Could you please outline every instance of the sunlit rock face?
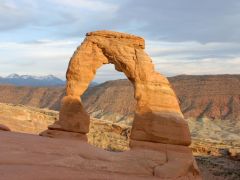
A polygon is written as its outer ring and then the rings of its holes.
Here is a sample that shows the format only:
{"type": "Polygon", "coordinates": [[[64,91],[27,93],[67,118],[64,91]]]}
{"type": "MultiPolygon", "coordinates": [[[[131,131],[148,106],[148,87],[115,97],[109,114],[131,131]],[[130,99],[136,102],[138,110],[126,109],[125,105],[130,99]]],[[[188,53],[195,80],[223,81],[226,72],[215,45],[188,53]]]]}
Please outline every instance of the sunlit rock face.
{"type": "Polygon", "coordinates": [[[144,39],[136,36],[121,33],[106,31],[98,31],[96,32],[88,33],[83,43],[78,47],[70,61],[67,73],[66,95],[62,102],[62,107],[60,113],[60,119],[58,123],[60,129],[87,134],[89,125],[89,116],[84,109],[80,100],[79,97],[83,94],[94,77],[98,68],[105,64],[111,63],[115,65],[115,69],[124,73],[131,82],[133,83],[135,92],[134,95],[137,102],[136,111],[131,138],[135,140],[187,145],[190,144],[190,140],[189,131],[187,125],[183,119],[176,96],[171,88],[167,79],[154,70],[154,66],[151,59],[144,51],[144,39]],[[162,132],[158,130],[162,128],[162,132]]]}
{"type": "Polygon", "coordinates": [[[79,97],[83,94],[93,79],[98,68],[105,64],[114,64],[116,70],[124,73],[134,86],[134,97],[137,102],[130,140],[131,151],[139,149],[149,149],[160,152],[168,160],[161,162],[158,166],[151,167],[154,176],[165,178],[182,178],[182,177],[194,179],[199,177],[199,172],[194,159],[190,150],[187,146],[191,144],[190,132],[179,107],[178,101],[174,92],[170,86],[168,80],[163,76],[155,71],[151,58],[144,52],[145,43],[143,38],[128,34],[108,31],[98,31],[87,33],[85,40],[77,49],[71,58],[67,72],[66,96],[63,98],[58,122],[49,127],[49,131],[59,131],[79,133],[82,137],[78,139],[84,140],[89,130],[90,117],[85,110],[79,97]]]}

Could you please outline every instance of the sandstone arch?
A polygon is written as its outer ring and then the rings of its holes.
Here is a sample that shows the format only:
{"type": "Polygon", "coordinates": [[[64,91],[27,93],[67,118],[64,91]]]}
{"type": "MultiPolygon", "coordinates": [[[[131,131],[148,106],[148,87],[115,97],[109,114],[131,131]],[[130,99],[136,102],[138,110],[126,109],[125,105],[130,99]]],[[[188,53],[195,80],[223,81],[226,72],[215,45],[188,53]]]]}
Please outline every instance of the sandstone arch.
{"type": "MultiPolygon", "coordinates": [[[[67,73],[66,96],[63,98],[60,113],[59,120],[46,131],[41,134],[45,136],[74,136],[78,139],[86,139],[86,134],[89,130],[90,117],[83,108],[80,97],[93,79],[98,68],[105,64],[111,63],[115,65],[115,69],[124,73],[128,79],[132,82],[135,92],[134,96],[137,102],[130,143],[131,150],[126,152],[121,155],[112,155],[111,160],[124,167],[130,163],[133,167],[132,173],[135,174],[139,173],[139,169],[133,169],[140,164],[139,158],[142,158],[143,169],[147,169],[152,176],[156,176],[162,179],[200,179],[199,171],[192,154],[191,150],[188,146],[191,142],[188,126],[183,117],[175,94],[169,84],[168,80],[160,74],[154,70],[154,66],[150,58],[144,51],[144,39],[139,37],[127,34],[108,31],[97,31],[88,33],[83,43],[77,49],[71,59],[68,68],[67,73]],[[132,156],[141,152],[143,154],[133,161],[125,157],[132,156]],[[156,157],[151,155],[157,152],[156,157]],[[156,158],[161,159],[156,161],[156,158]]],[[[112,163],[108,171],[111,171],[112,163]]]]}
{"type": "Polygon", "coordinates": [[[108,31],[88,32],[84,41],[77,49],[71,59],[69,65],[67,72],[67,76],[66,95],[63,100],[59,120],[51,129],[58,129],[85,134],[88,132],[89,122],[89,116],[83,108],[80,97],[87,88],[89,84],[93,79],[98,68],[105,64],[111,63],[115,65],[115,69],[124,73],[134,86],[137,103],[131,138],[132,140],[156,142],[180,145],[190,145],[190,137],[188,127],[186,123],[183,119],[176,96],[169,84],[167,79],[154,70],[154,66],[149,56],[144,51],[145,43],[143,38],[132,35],[108,31]]]}

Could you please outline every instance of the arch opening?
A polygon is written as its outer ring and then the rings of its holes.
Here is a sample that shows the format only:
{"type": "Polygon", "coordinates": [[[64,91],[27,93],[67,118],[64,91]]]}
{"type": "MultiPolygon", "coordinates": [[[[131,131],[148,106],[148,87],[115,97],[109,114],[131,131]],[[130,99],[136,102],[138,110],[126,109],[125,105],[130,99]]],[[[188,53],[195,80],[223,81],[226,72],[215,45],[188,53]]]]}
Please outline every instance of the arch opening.
{"type": "Polygon", "coordinates": [[[91,117],[112,122],[114,123],[118,123],[131,126],[133,121],[136,102],[134,98],[134,88],[132,83],[127,78],[124,73],[116,70],[114,64],[108,64],[104,65],[98,69],[94,78],[87,90],[84,93],[81,98],[82,99],[83,105],[86,110],[91,117]],[[127,99],[122,99],[122,97],[127,97],[127,99]]]}
{"type": "Polygon", "coordinates": [[[107,150],[114,151],[124,151],[129,149],[129,139],[131,131],[132,122],[134,117],[135,105],[133,86],[131,82],[127,78],[124,73],[116,70],[114,64],[105,64],[96,70],[96,74],[94,78],[91,83],[91,85],[84,93],[81,98],[83,106],[86,111],[90,116],[90,122],[89,133],[87,133],[88,143],[107,150]],[[120,98],[125,96],[130,100],[120,98]]]}

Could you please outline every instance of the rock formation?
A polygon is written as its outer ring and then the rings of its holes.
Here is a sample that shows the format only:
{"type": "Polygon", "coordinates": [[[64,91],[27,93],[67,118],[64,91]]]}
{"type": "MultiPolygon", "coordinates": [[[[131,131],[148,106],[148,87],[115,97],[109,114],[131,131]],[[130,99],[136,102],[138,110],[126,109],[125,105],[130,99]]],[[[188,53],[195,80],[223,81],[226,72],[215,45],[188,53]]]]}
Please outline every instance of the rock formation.
{"type": "Polygon", "coordinates": [[[185,122],[179,106],[178,101],[174,92],[170,86],[168,80],[160,74],[154,70],[154,66],[149,56],[144,51],[145,46],[143,38],[127,34],[108,31],[98,31],[89,33],[80,47],[78,47],[71,59],[69,65],[67,72],[66,96],[63,98],[60,112],[59,119],[54,125],[50,126],[48,131],[68,131],[72,133],[81,133],[84,140],[89,130],[90,117],[85,110],[79,97],[83,94],[93,79],[98,68],[105,64],[114,64],[116,70],[124,73],[134,86],[134,97],[137,101],[130,141],[130,146],[132,150],[137,151],[140,149],[150,149],[156,151],[161,152],[164,161],[153,167],[153,175],[164,178],[199,178],[199,172],[191,152],[188,146],[191,142],[190,134],[187,123],[185,122]]]}

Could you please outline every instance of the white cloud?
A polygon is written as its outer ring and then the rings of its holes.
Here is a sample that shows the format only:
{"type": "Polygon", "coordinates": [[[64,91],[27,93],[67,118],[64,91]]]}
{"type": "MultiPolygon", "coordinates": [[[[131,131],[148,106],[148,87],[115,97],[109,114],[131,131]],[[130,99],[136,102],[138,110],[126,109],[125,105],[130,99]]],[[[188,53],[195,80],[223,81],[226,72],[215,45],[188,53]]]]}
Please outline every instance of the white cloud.
{"type": "Polygon", "coordinates": [[[211,58],[197,60],[178,60],[159,58],[161,57],[157,58],[152,59],[157,65],[156,67],[158,71],[164,74],[165,75],[170,76],[182,74],[200,75],[203,74],[239,74],[240,70],[240,57],[238,58],[221,59],[211,58]]]}
{"type": "Polygon", "coordinates": [[[161,56],[184,56],[189,55],[196,56],[196,58],[200,56],[200,55],[205,56],[215,55],[218,56],[225,55],[223,56],[232,55],[240,55],[240,50],[239,52],[240,47],[240,43],[236,43],[232,42],[233,43],[227,42],[219,42],[201,43],[192,41],[180,42],[175,42],[155,41],[147,41],[146,45],[147,47],[146,49],[151,55],[152,56],[156,57],[161,56]]]}
{"type": "Polygon", "coordinates": [[[240,72],[240,61],[239,63],[240,56],[240,43],[231,43],[227,42],[223,43],[218,42],[210,43],[188,42],[174,42],[152,41],[146,41],[147,48],[146,50],[152,58],[157,70],[166,75],[191,74],[225,74],[229,73],[232,74],[236,74],[240,72]]]}
{"type": "Polygon", "coordinates": [[[41,40],[29,43],[25,43],[5,42],[0,43],[0,48],[1,60],[0,58],[1,68],[0,66],[1,75],[6,75],[11,73],[28,74],[37,75],[54,74],[64,78],[67,67],[69,60],[78,44],[79,46],[81,39],[79,42],[75,40],[41,40]]]}

